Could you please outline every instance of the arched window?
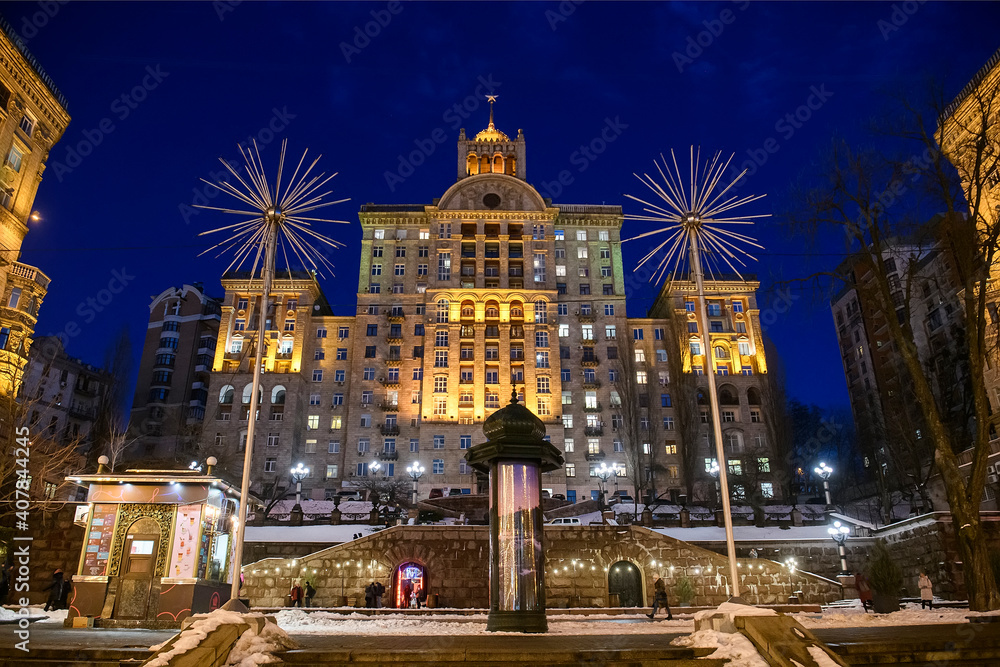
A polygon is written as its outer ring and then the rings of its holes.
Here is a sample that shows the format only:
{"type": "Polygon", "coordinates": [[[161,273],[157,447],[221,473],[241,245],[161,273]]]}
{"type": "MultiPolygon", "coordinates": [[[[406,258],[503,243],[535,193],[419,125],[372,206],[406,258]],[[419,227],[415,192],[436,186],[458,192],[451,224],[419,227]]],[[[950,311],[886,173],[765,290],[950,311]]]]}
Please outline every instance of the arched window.
{"type": "Polygon", "coordinates": [[[487,301],[486,306],[485,313],[486,319],[499,319],[500,313],[499,306],[498,302],[494,301],[487,301]]]}
{"type": "Polygon", "coordinates": [[[219,399],[219,403],[225,405],[232,404],[234,396],[234,387],[228,384],[223,386],[220,390],[219,399]]]}
{"type": "Polygon", "coordinates": [[[493,157],[493,173],[504,173],[504,159],[502,155],[498,154],[493,157]]]}
{"type": "MultiPolygon", "coordinates": [[[[242,396],[242,404],[249,405],[251,401],[252,389],[252,384],[247,384],[244,388],[242,396]]],[[[263,393],[262,388],[258,387],[258,405],[262,402],[263,393]]]]}
{"type": "Polygon", "coordinates": [[[437,323],[449,323],[449,301],[445,299],[441,299],[437,301],[437,323]]]}
{"type": "Polygon", "coordinates": [[[725,359],[729,358],[729,353],[726,347],[720,345],[716,345],[714,349],[715,359],[725,359]]]}
{"type": "Polygon", "coordinates": [[[475,309],[474,304],[471,300],[467,300],[462,302],[461,309],[461,317],[463,320],[468,319],[474,319],[475,313],[475,309]]]}
{"type": "Polygon", "coordinates": [[[749,405],[761,405],[761,398],[760,393],[758,389],[754,387],[750,387],[747,391],[747,401],[749,405]]]}
{"type": "Polygon", "coordinates": [[[276,405],[285,403],[286,391],[284,386],[280,385],[276,385],[272,390],[271,399],[271,403],[276,405]]]}
{"type": "Polygon", "coordinates": [[[480,164],[480,173],[489,173],[491,170],[491,164],[489,156],[485,155],[481,157],[480,164]]]}
{"type": "Polygon", "coordinates": [[[470,175],[475,175],[479,173],[479,165],[478,160],[475,154],[470,154],[467,159],[467,173],[470,175]]]}
{"type": "Polygon", "coordinates": [[[510,307],[510,318],[513,319],[524,320],[524,315],[523,304],[519,301],[512,301],[510,307]]]}
{"type": "Polygon", "coordinates": [[[721,405],[738,405],[739,403],[738,395],[735,388],[731,385],[724,385],[719,388],[719,401],[721,405]]]}

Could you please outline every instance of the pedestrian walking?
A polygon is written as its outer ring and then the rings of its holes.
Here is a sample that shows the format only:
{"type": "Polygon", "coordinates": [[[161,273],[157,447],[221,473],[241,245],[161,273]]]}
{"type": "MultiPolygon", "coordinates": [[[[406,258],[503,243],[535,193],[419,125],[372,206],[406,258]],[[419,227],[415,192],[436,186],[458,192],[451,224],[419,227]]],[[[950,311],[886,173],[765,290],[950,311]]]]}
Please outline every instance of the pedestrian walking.
{"type": "Polygon", "coordinates": [[[921,571],[918,580],[918,586],[920,590],[921,604],[921,608],[933,609],[933,583],[925,571],[921,571]]]}
{"type": "Polygon", "coordinates": [[[646,615],[651,619],[654,618],[659,607],[662,606],[666,608],[667,616],[667,620],[672,620],[672,614],[669,606],[665,583],[663,579],[658,575],[654,575],[654,599],[651,613],[646,615]]]}
{"type": "Polygon", "coordinates": [[[413,588],[411,582],[407,579],[403,584],[402,593],[401,608],[408,608],[410,605],[410,600],[413,593],[413,588]]]}
{"type": "Polygon", "coordinates": [[[385,591],[384,585],[380,582],[375,582],[375,604],[376,608],[382,608],[383,606],[382,596],[384,595],[385,591]]]}
{"type": "Polygon", "coordinates": [[[365,596],[366,608],[375,608],[375,593],[376,587],[374,581],[372,581],[364,588],[365,596]]]}
{"type": "Polygon", "coordinates": [[[416,597],[418,610],[422,606],[426,607],[427,594],[426,587],[421,586],[416,597]]]}
{"type": "Polygon", "coordinates": [[[53,574],[52,581],[43,591],[48,591],[49,595],[46,603],[43,610],[47,612],[51,609],[55,610],[60,608],[59,605],[63,592],[63,579],[64,577],[62,569],[56,569],[53,574]]]}
{"type": "Polygon", "coordinates": [[[62,583],[59,601],[59,609],[67,609],[69,596],[72,590],[72,575],[65,577],[62,583]]]}
{"type": "Polygon", "coordinates": [[[301,580],[296,579],[293,583],[290,590],[290,606],[295,607],[301,607],[303,602],[304,595],[304,591],[301,585],[301,580]]]}
{"type": "Polygon", "coordinates": [[[316,593],[316,589],[315,588],[310,581],[307,580],[305,586],[305,607],[311,607],[313,599],[316,593]]]}
{"type": "Polygon", "coordinates": [[[871,587],[866,577],[861,573],[855,573],[855,584],[859,594],[859,598],[864,610],[866,613],[872,604],[873,598],[871,587]]]}

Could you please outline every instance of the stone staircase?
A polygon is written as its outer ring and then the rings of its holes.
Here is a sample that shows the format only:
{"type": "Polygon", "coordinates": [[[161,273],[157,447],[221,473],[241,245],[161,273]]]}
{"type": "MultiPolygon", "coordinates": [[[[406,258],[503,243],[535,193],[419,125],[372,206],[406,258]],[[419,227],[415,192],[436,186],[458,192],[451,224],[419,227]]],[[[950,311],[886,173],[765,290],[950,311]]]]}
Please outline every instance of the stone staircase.
{"type": "Polygon", "coordinates": [[[813,633],[823,641],[842,659],[851,666],[888,665],[905,665],[909,667],[995,667],[1000,664],[1000,623],[971,623],[963,625],[921,626],[903,626],[893,629],[892,636],[886,636],[884,627],[876,637],[874,628],[817,629],[813,633]]]}

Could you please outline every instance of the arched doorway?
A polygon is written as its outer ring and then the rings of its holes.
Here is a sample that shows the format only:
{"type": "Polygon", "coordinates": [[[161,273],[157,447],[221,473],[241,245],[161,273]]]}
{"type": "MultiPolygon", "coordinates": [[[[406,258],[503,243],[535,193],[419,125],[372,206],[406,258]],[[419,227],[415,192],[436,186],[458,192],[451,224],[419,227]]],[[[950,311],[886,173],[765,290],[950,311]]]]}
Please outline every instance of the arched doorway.
{"type": "Polygon", "coordinates": [[[122,562],[114,616],[119,619],[145,619],[152,580],[156,565],[160,535],[160,528],[155,520],[147,517],[139,519],[132,524],[127,531],[122,553],[122,562]]]}
{"type": "Polygon", "coordinates": [[[426,571],[423,565],[415,562],[404,562],[398,566],[394,572],[392,584],[392,606],[401,609],[411,607],[412,592],[419,595],[426,585],[426,571]]]}
{"type": "Polygon", "coordinates": [[[608,573],[609,606],[632,607],[643,606],[642,577],[640,571],[633,563],[626,561],[619,561],[610,566],[608,573]],[[612,601],[617,598],[617,605],[612,601]]]}

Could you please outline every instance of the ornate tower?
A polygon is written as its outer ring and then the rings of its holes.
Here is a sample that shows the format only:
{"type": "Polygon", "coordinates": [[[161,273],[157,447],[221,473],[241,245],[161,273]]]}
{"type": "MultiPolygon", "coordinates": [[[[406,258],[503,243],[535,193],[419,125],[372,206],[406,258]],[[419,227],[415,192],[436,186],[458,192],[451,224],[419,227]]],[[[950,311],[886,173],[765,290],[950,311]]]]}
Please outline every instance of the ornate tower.
{"type": "Polygon", "coordinates": [[[481,131],[471,140],[467,139],[464,128],[461,128],[458,143],[458,158],[457,163],[459,180],[468,176],[491,173],[499,173],[513,176],[521,180],[526,180],[525,143],[523,132],[519,129],[516,139],[511,141],[507,135],[494,127],[493,106],[497,96],[487,95],[491,107],[488,127],[481,131]]]}

